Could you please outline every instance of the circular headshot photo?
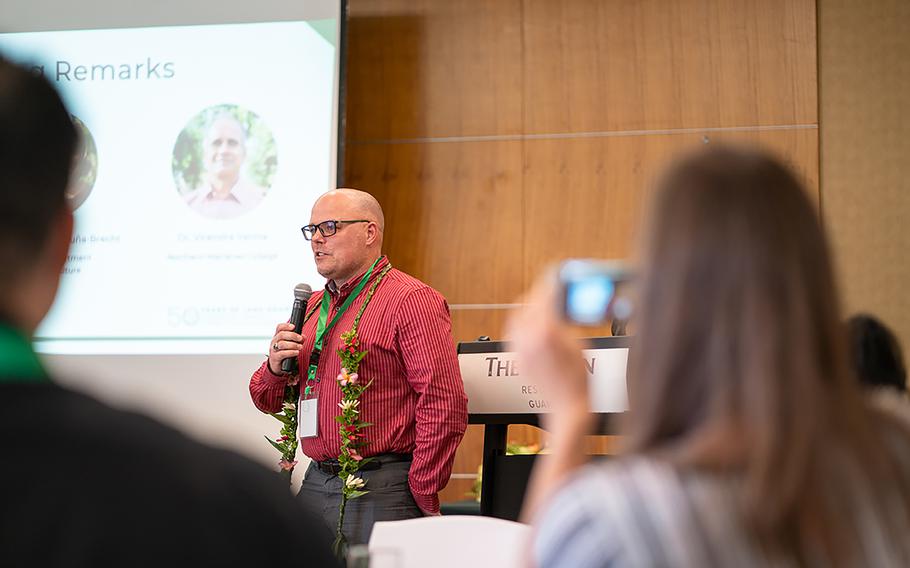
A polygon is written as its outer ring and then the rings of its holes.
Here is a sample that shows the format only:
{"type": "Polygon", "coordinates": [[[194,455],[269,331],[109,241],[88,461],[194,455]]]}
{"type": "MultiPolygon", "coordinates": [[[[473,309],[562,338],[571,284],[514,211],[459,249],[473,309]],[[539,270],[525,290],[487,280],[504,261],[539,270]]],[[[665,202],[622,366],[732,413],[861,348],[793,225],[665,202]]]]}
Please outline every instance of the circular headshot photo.
{"type": "Polygon", "coordinates": [[[196,114],[179,134],[174,147],[172,159],[172,172],[176,188],[182,200],[196,213],[211,219],[230,219],[238,217],[256,208],[267,195],[277,168],[277,151],[272,133],[254,112],[235,105],[224,104],[209,107],[196,114]]]}
{"type": "Polygon", "coordinates": [[[98,161],[97,146],[91,133],[84,123],[76,116],[71,116],[77,131],[78,141],[69,185],[65,193],[68,204],[73,211],[79,208],[86,200],[92,191],[97,177],[98,161]]]}

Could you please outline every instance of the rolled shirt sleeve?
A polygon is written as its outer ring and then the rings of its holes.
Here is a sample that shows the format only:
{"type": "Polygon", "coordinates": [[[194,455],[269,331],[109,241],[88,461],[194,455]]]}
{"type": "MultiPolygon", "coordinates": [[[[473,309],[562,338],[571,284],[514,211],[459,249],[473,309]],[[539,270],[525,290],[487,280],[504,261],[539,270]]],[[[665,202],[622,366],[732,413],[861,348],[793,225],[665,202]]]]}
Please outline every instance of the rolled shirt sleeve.
{"type": "Polygon", "coordinates": [[[269,368],[267,359],[251,376],[249,387],[251,397],[254,404],[260,411],[267,413],[276,413],[281,410],[285,387],[287,383],[288,377],[281,375],[275,375],[269,368]]]}

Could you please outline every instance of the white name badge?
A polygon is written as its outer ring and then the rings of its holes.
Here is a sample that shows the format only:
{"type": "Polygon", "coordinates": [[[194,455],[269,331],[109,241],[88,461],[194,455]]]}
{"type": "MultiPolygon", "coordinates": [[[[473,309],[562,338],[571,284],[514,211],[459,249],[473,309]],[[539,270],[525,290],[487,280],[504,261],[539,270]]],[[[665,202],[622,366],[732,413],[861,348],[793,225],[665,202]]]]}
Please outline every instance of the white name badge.
{"type": "Polygon", "coordinates": [[[309,399],[300,399],[298,406],[298,437],[303,438],[314,437],[318,435],[318,398],[311,398],[309,399]]]}

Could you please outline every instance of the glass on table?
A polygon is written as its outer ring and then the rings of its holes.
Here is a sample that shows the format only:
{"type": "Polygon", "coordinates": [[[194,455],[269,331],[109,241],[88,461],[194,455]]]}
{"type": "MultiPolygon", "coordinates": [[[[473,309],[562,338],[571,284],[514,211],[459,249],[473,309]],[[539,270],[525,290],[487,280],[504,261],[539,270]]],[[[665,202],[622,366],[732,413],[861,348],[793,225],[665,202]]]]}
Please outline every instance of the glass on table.
{"type": "Polygon", "coordinates": [[[399,550],[394,548],[379,547],[370,548],[366,545],[361,544],[350,546],[347,556],[347,568],[401,568],[401,559],[399,550]]]}

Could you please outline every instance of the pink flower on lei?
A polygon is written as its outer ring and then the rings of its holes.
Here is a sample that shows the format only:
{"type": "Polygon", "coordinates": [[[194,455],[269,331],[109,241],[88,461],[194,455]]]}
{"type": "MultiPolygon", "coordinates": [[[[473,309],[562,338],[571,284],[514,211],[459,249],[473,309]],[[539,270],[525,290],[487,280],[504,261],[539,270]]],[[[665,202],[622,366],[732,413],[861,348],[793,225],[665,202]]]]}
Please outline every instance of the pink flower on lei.
{"type": "Polygon", "coordinates": [[[357,385],[359,380],[358,374],[356,373],[349,374],[346,368],[342,368],[340,373],[336,379],[342,387],[350,385],[357,385]]]}

